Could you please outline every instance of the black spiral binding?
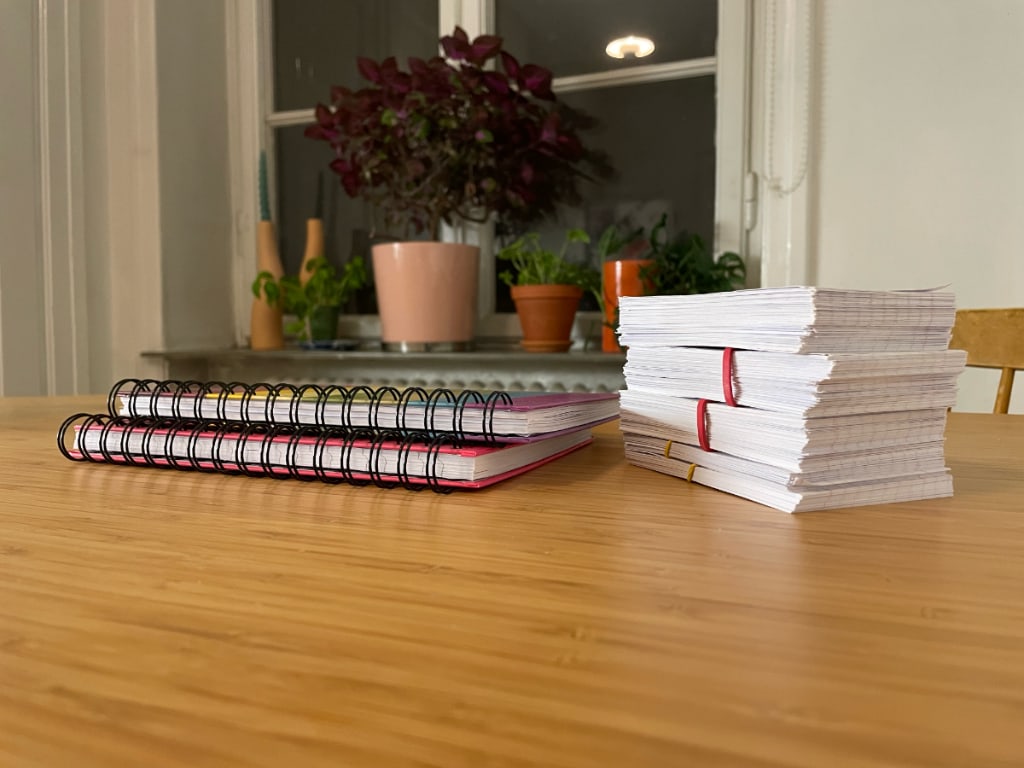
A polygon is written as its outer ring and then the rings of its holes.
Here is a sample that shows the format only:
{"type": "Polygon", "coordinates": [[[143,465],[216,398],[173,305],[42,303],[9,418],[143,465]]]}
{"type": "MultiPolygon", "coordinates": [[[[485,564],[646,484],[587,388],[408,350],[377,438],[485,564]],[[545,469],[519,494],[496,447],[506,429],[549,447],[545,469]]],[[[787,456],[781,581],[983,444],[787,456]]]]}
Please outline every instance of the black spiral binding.
{"type": "Polygon", "coordinates": [[[376,485],[383,488],[402,487],[417,491],[429,488],[442,494],[453,491],[436,473],[442,460],[441,449],[452,444],[451,437],[422,431],[357,429],[329,426],[235,422],[205,419],[78,413],[67,418],[58,429],[57,444],[61,454],[71,461],[118,464],[281,479],[316,480],[331,484],[376,485]],[[352,454],[357,449],[369,449],[369,466],[366,472],[353,470],[352,454]],[[414,475],[408,470],[412,455],[422,454],[426,467],[425,475],[414,475]],[[308,465],[297,462],[297,453],[303,444],[309,446],[313,455],[308,465]],[[384,466],[384,451],[393,452],[398,464],[392,471],[384,466]],[[82,438],[86,433],[98,434],[98,447],[90,449],[82,438]],[[327,463],[327,448],[339,448],[337,463],[327,463]],[[273,461],[271,449],[276,445],[283,449],[283,461],[273,461]],[[203,440],[209,440],[209,451],[198,448],[203,440]],[[68,438],[77,435],[70,448],[68,438]],[[254,448],[259,458],[249,456],[254,448]]]}
{"type": "Polygon", "coordinates": [[[487,396],[476,390],[455,391],[445,388],[426,389],[414,386],[409,388],[303,384],[305,385],[184,380],[124,379],[115,384],[108,395],[107,408],[111,417],[120,415],[119,401],[126,402],[127,417],[140,417],[230,421],[301,426],[300,409],[303,403],[314,404],[310,424],[323,428],[391,430],[409,434],[418,432],[443,435],[451,442],[475,441],[489,443],[498,442],[494,426],[496,410],[512,404],[512,397],[505,391],[490,392],[487,396]],[[464,417],[469,408],[481,414],[481,431],[466,431],[464,417]],[[366,406],[366,422],[355,423],[354,408],[366,406]],[[439,429],[441,413],[451,417],[451,428],[439,429]],[[337,419],[329,418],[327,408],[334,403],[340,404],[337,419]],[[150,406],[143,408],[137,398],[142,395],[149,396],[150,406]],[[238,407],[229,413],[228,404],[237,399],[238,407]],[[394,415],[394,419],[384,417],[385,413],[394,415]]]}

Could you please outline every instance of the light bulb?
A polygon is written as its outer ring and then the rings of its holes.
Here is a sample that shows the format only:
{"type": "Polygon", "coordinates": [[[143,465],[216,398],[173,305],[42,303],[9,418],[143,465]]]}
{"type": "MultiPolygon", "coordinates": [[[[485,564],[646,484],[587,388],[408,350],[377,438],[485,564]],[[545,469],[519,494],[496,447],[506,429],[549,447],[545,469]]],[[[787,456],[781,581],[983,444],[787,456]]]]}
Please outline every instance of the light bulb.
{"type": "Polygon", "coordinates": [[[640,58],[650,55],[656,49],[652,39],[631,35],[610,41],[605,49],[608,56],[619,59],[630,57],[640,58]]]}

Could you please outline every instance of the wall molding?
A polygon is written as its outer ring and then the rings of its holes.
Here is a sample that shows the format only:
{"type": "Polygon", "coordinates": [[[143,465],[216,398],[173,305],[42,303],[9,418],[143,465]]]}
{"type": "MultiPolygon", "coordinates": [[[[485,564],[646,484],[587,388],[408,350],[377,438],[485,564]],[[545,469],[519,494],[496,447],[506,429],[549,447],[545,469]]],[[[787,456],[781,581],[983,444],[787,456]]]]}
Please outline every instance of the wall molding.
{"type": "Polygon", "coordinates": [[[106,112],[107,116],[106,147],[111,306],[95,310],[110,312],[112,343],[111,363],[115,377],[160,375],[161,368],[140,356],[143,351],[162,348],[164,336],[160,188],[155,0],[105,0],[104,15],[106,112]]]}
{"type": "Polygon", "coordinates": [[[761,128],[758,144],[759,168],[761,286],[774,286],[812,284],[814,280],[814,264],[810,251],[813,203],[816,193],[815,161],[818,138],[816,127],[819,104],[817,81],[820,67],[816,46],[821,5],[814,0],[771,0],[758,6],[760,34],[755,45],[763,77],[760,83],[755,117],[761,128]]]}
{"type": "Polygon", "coordinates": [[[80,17],[78,4],[69,0],[36,0],[37,53],[36,82],[39,134],[38,172],[39,176],[39,242],[42,272],[42,293],[44,328],[43,346],[46,394],[76,394],[88,390],[88,322],[83,221],[84,196],[82,156],[80,17]]]}
{"type": "Polygon", "coordinates": [[[232,212],[232,294],[236,345],[243,348],[249,345],[250,310],[252,303],[250,284],[255,273],[257,248],[256,241],[258,198],[258,158],[262,147],[270,144],[267,134],[272,128],[265,125],[265,108],[267,95],[260,87],[260,69],[269,65],[260,58],[260,41],[266,33],[262,22],[269,10],[268,0],[227,0],[225,21],[227,58],[228,130],[231,137],[229,154],[230,190],[232,212]]]}

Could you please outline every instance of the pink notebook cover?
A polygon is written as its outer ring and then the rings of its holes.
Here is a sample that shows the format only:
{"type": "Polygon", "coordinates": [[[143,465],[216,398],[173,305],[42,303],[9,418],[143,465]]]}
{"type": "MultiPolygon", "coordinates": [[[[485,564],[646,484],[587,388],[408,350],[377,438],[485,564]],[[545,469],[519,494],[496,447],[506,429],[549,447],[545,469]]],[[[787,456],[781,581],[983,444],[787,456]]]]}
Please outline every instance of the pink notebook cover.
{"type": "MultiPolygon", "coordinates": [[[[441,487],[469,490],[485,488],[501,481],[524,473],[575,451],[592,443],[593,437],[588,438],[565,449],[502,473],[475,480],[457,480],[441,477],[436,478],[436,484],[441,487]]],[[[109,453],[110,463],[143,467],[180,468],[188,464],[183,458],[177,466],[166,458],[156,456],[148,460],[141,454],[129,456],[119,453],[109,453]]],[[[442,445],[433,449],[435,453],[476,457],[506,450],[502,445],[474,445],[458,446],[442,445]]],[[[290,469],[281,465],[264,466],[257,464],[247,464],[244,472],[286,478],[291,476],[290,469]]],[[[219,466],[211,460],[196,461],[196,469],[230,473],[243,472],[243,468],[235,463],[222,461],[219,466]]],[[[384,483],[409,484],[426,486],[431,483],[428,478],[419,476],[400,478],[396,475],[376,474],[376,481],[384,483]]],[[[377,446],[385,450],[399,450],[402,446],[399,442],[385,441],[377,446]]],[[[352,472],[351,477],[357,481],[373,481],[374,477],[368,473],[352,472]]],[[[335,470],[327,470],[323,473],[327,478],[346,479],[346,474],[335,470]]],[[[310,468],[299,468],[298,473],[305,477],[318,478],[317,472],[310,468]]],[[[366,440],[353,440],[350,445],[361,448],[371,448],[371,442],[366,440]]],[[[311,437],[302,437],[296,442],[308,445],[316,444],[318,439],[311,437]]],[[[415,444],[409,447],[409,451],[428,452],[428,446],[415,444]]],[[[68,453],[77,458],[84,458],[84,454],[78,449],[71,449],[68,453]]],[[[286,436],[273,437],[272,442],[287,443],[291,439],[286,436]]],[[[122,427],[112,427],[108,432],[124,432],[122,427]]],[[[169,430],[154,430],[152,434],[166,434],[169,430]]],[[[93,457],[100,455],[99,450],[89,451],[93,457]]],[[[180,436],[185,437],[190,433],[182,432],[180,436]]]]}

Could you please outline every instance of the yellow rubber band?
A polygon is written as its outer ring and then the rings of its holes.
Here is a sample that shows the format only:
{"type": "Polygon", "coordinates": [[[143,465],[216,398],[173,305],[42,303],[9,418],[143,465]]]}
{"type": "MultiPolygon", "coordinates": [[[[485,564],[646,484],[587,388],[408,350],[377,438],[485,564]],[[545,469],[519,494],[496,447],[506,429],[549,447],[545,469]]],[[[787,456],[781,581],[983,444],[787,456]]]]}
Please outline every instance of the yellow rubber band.
{"type": "Polygon", "coordinates": [[[697,465],[692,462],[689,466],[686,477],[687,482],[692,482],[693,475],[697,465]]]}
{"type": "Polygon", "coordinates": [[[672,445],[672,441],[668,440],[665,445],[664,454],[665,458],[670,458],[670,454],[672,445]]]}

